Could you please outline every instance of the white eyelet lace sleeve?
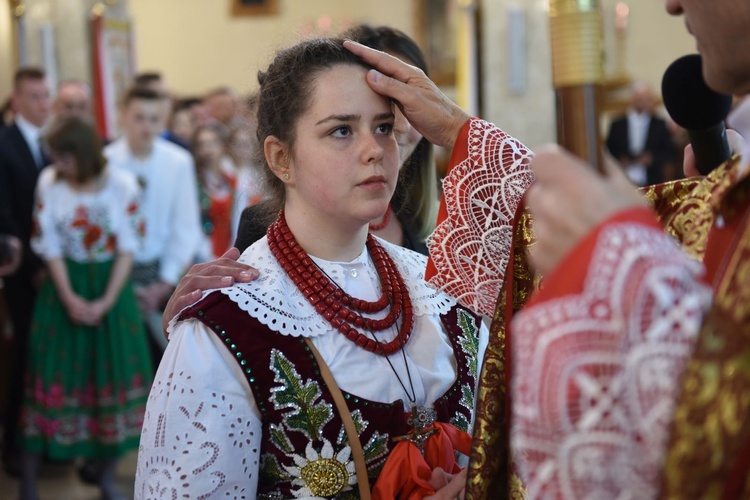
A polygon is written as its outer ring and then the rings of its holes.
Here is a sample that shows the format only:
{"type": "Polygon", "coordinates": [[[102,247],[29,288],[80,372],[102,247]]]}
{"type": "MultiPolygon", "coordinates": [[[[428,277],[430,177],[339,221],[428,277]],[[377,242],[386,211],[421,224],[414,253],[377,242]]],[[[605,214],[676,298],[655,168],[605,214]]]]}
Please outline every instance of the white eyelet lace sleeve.
{"type": "Polygon", "coordinates": [[[148,401],[141,437],[135,485],[135,499],[198,498],[254,499],[257,491],[261,436],[260,415],[248,384],[236,363],[217,337],[196,320],[187,320],[176,325],[156,375],[148,401]]]}
{"type": "Polygon", "coordinates": [[[469,126],[465,159],[451,168],[443,181],[443,203],[447,211],[447,217],[440,221],[428,240],[430,258],[437,272],[427,278],[429,285],[446,293],[468,308],[492,318],[497,299],[503,285],[511,247],[516,212],[524,194],[534,179],[529,166],[533,154],[524,145],[492,124],[478,119],[472,119],[469,126]]]}

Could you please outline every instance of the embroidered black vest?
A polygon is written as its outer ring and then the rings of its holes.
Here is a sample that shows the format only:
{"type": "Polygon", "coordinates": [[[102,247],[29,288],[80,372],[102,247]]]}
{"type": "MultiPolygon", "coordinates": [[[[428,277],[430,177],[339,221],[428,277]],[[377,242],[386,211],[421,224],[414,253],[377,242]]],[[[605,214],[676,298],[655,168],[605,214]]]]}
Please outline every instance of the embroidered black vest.
{"type": "MultiPolygon", "coordinates": [[[[303,338],[298,338],[274,332],[244,311],[222,293],[213,293],[183,312],[180,319],[197,318],[219,336],[242,370],[251,388],[262,417],[262,432],[260,474],[257,497],[266,499],[289,498],[301,488],[309,489],[312,495],[330,498],[358,498],[357,486],[348,484],[347,479],[353,475],[353,463],[346,469],[348,441],[340,418],[315,360],[303,338]]],[[[472,420],[480,318],[462,307],[455,306],[440,318],[452,345],[457,364],[457,379],[445,394],[432,404],[437,412],[437,421],[450,423],[467,432],[472,420]]],[[[342,391],[360,437],[372,487],[393,445],[391,437],[406,435],[410,429],[402,402],[382,403],[373,401],[342,391]]]]}

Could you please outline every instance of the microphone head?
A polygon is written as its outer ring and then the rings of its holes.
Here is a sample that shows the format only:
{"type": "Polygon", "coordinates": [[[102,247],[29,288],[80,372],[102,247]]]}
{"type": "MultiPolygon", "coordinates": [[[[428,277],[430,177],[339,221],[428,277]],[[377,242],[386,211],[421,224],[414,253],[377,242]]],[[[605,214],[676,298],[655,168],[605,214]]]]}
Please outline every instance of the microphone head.
{"type": "Polygon", "coordinates": [[[698,53],[680,57],[667,68],[662,81],[662,95],[667,112],[676,123],[687,130],[704,130],[723,122],[729,112],[732,102],[731,96],[718,93],[708,87],[703,78],[702,69],[702,58],[698,53]]]}

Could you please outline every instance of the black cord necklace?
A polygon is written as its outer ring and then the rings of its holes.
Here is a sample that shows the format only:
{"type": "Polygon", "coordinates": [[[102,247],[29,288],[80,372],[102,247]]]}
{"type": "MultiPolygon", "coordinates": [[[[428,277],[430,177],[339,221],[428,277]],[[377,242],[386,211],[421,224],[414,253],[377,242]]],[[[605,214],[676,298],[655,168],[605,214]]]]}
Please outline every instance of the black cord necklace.
{"type": "MultiPolygon", "coordinates": [[[[399,375],[390,359],[389,355],[383,356],[386,360],[396,378],[404,391],[410,406],[410,416],[406,423],[413,428],[406,435],[393,437],[392,441],[396,442],[405,440],[410,442],[417,446],[421,453],[424,455],[424,442],[436,431],[432,426],[436,420],[437,415],[434,408],[417,405],[416,391],[414,386],[405,352],[405,345],[399,337],[400,351],[403,359],[411,394],[399,375]]],[[[340,287],[313,259],[313,262],[324,275],[333,283],[340,287]]],[[[364,328],[365,332],[377,343],[381,343],[370,329],[364,328]]]]}

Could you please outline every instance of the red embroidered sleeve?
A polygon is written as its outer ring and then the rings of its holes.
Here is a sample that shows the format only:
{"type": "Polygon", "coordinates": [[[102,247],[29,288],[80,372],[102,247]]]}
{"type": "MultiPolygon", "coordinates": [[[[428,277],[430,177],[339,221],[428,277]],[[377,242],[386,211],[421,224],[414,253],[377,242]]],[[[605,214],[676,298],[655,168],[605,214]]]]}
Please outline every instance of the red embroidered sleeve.
{"type": "Polygon", "coordinates": [[[702,264],[686,255],[671,237],[665,234],[649,209],[638,208],[617,214],[590,234],[544,282],[541,291],[512,321],[514,355],[512,444],[530,498],[655,498],[658,492],[660,472],[665,458],[668,432],[684,367],[691,355],[704,313],[711,302],[711,290],[701,282],[702,264]]]}
{"type": "Polygon", "coordinates": [[[430,259],[425,277],[430,285],[449,294],[465,306],[477,312],[491,316],[503,284],[511,246],[516,209],[533,179],[529,166],[532,154],[525,146],[490,123],[477,119],[471,119],[465,124],[453,149],[449,171],[443,182],[443,195],[436,229],[428,240],[430,259]]]}

